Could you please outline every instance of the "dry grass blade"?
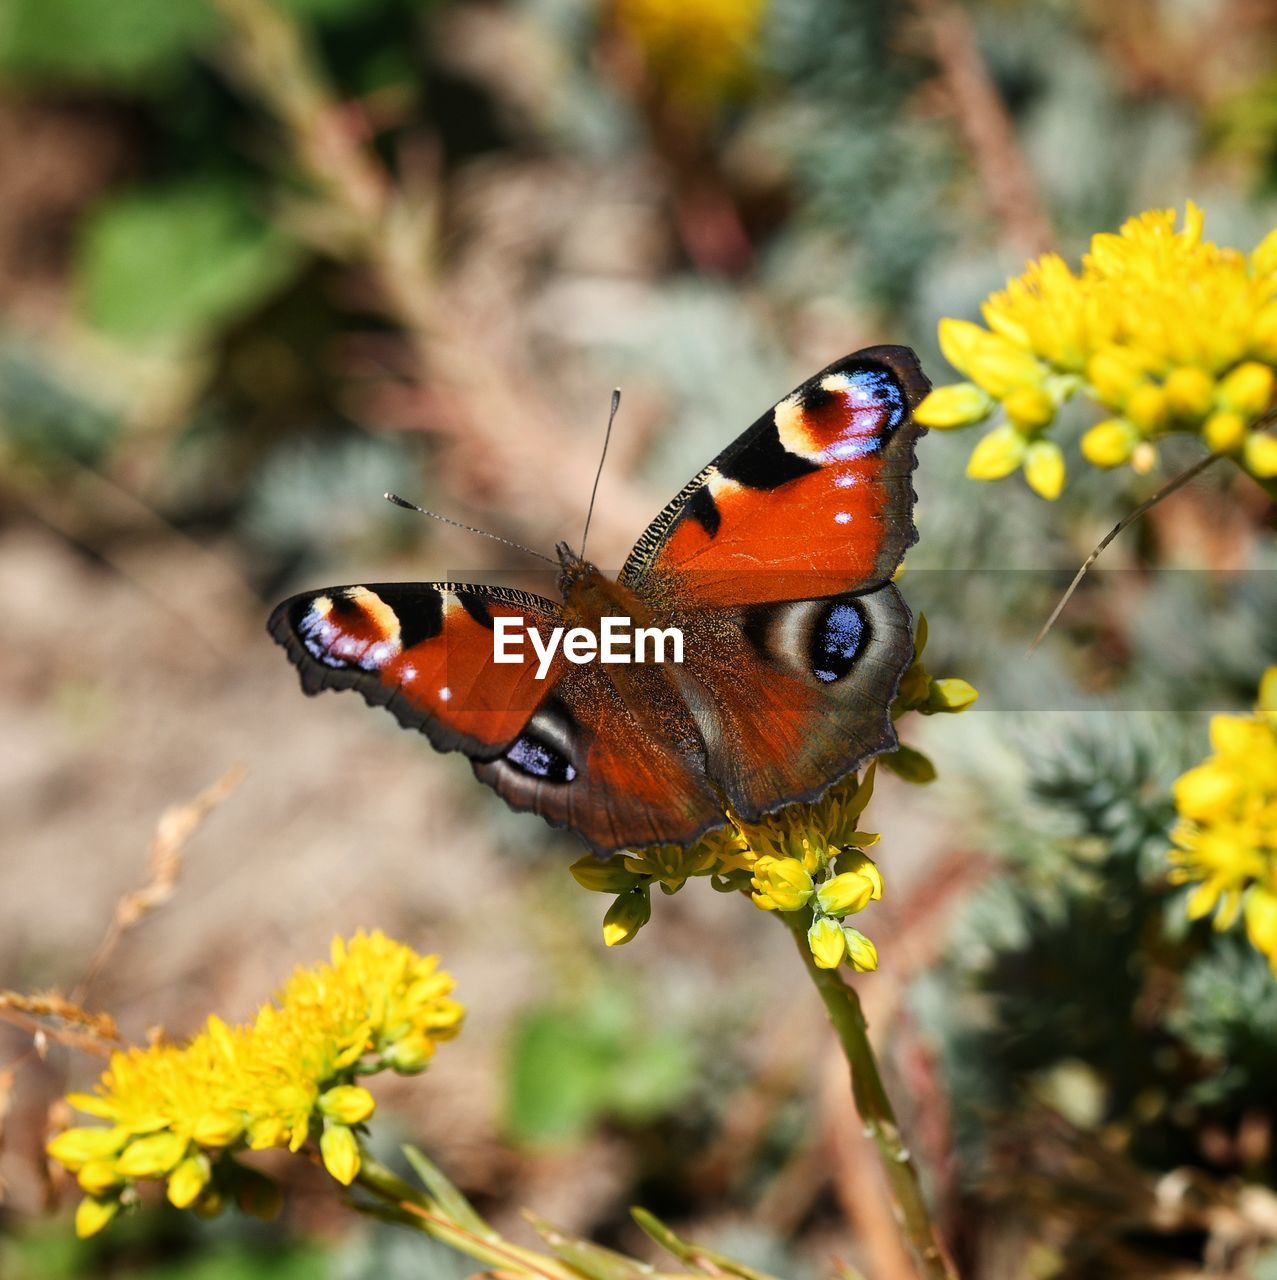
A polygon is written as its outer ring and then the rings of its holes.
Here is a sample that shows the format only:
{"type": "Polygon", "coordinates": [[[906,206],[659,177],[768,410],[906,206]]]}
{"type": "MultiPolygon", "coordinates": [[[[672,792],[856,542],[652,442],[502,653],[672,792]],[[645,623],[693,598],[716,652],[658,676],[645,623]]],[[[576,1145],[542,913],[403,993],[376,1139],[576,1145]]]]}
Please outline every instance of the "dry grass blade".
{"type": "Polygon", "coordinates": [[[1102,553],[1124,530],[1159,503],[1198,476],[1217,460],[1222,455],[1212,453],[1203,458],[1170,481],[1118,522],[1093,550],[1078,570],[1070,584],[1033,641],[1029,649],[1030,654],[1035,652],[1053,627],[1079,586],[1083,578],[1102,553]]]}
{"type": "Polygon", "coordinates": [[[113,918],[73,994],[74,998],[81,999],[104,969],[124,936],[148,914],[169,900],[175,890],[185,846],[214,808],[227,798],[243,780],[246,771],[237,765],[187,803],[171,807],[162,814],[147,855],[148,880],[140,887],[117,900],[113,918]]]}
{"type": "Polygon", "coordinates": [[[113,1040],[118,1038],[118,1033],[114,1020],[106,1013],[91,1013],[59,993],[53,992],[30,995],[6,990],[0,992],[0,1010],[14,1011],[40,1018],[53,1018],[82,1028],[96,1037],[113,1040]]]}

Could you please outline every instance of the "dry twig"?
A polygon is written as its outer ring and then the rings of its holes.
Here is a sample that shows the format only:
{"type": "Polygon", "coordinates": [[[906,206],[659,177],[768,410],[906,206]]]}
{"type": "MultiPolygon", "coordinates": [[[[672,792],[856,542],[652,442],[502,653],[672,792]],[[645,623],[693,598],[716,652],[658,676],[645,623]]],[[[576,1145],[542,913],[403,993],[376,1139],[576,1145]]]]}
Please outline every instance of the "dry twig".
{"type": "Polygon", "coordinates": [[[185,846],[213,809],[231,794],[244,778],[246,770],[237,765],[228,770],[220,779],[186,803],[171,807],[162,814],[147,855],[148,878],[141,887],[124,895],[117,901],[113,918],[73,993],[73,998],[80,999],[103,971],[125,934],[134,927],[149,913],[169,900],[174,892],[185,846]]]}
{"type": "Polygon", "coordinates": [[[1050,250],[1054,237],[1032,175],[1004,103],[990,75],[965,10],[954,0],[913,0],[927,28],[935,60],[942,73],[951,108],[993,212],[1012,247],[1027,257],[1050,250]]]}

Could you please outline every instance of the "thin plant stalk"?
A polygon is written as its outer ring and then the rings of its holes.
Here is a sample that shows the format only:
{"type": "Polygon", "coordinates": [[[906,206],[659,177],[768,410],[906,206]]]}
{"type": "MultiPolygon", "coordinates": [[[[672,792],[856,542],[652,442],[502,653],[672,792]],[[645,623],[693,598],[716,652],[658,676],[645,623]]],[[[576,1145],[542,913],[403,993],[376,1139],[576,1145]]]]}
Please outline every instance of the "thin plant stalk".
{"type": "Polygon", "coordinates": [[[902,1232],[917,1257],[925,1280],[958,1280],[958,1273],[934,1226],[912,1156],[904,1142],[868,1036],[868,1027],[857,992],[843,980],[840,971],[818,967],[805,938],[810,919],[809,912],[776,912],[791,930],[807,971],[821,997],[837,1035],[850,1070],[854,1104],[875,1146],[884,1170],[895,1216],[902,1232]]]}
{"type": "Polygon", "coordinates": [[[356,1184],[397,1211],[398,1220],[414,1226],[424,1233],[488,1267],[505,1268],[507,1273],[546,1280],[577,1280],[576,1274],[557,1261],[510,1243],[494,1233],[488,1238],[464,1227],[450,1218],[430,1195],[414,1187],[363,1150],[356,1184]]]}

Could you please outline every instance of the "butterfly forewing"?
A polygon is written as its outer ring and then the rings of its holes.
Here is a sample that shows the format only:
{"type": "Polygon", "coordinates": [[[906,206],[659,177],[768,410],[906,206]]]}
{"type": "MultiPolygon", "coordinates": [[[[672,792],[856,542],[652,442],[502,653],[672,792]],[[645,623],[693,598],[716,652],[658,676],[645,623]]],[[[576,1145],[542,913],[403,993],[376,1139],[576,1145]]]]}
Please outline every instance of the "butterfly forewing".
{"type": "Polygon", "coordinates": [[[783,399],[699,473],[662,512],[635,545],[620,579],[648,599],[686,607],[746,604],[827,596],[889,579],[916,534],[912,521],[914,446],[920,431],[911,414],[929,385],[910,349],[887,346],[867,349],[832,364],[783,399]]]}
{"type": "MultiPolygon", "coordinates": [[[[439,750],[462,750],[472,757],[487,759],[500,755],[514,743],[544,697],[549,683],[536,677],[536,659],[529,649],[522,663],[494,663],[493,625],[495,617],[512,617],[548,631],[562,622],[561,606],[547,599],[516,590],[448,583],[399,583],[333,587],[297,595],[277,606],[268,627],[300,671],[303,687],[310,694],[329,688],[357,690],[371,704],[385,706],[406,726],[424,731],[439,750]]],[[[559,658],[548,675],[551,681],[563,664],[559,658]]]]}

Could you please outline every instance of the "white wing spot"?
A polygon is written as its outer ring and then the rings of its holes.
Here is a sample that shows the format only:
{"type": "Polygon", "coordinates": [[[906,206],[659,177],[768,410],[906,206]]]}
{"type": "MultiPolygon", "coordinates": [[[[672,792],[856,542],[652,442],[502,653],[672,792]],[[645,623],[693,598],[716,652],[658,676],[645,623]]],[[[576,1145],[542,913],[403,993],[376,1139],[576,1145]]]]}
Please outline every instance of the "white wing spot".
{"type": "Polygon", "coordinates": [[[445,686],[439,689],[438,694],[440,701],[444,702],[448,702],[452,696],[452,692],[449,687],[445,686]]]}
{"type": "Polygon", "coordinates": [[[852,520],[852,515],[847,512],[837,512],[834,517],[835,523],[842,525],[849,524],[852,520]]]}

